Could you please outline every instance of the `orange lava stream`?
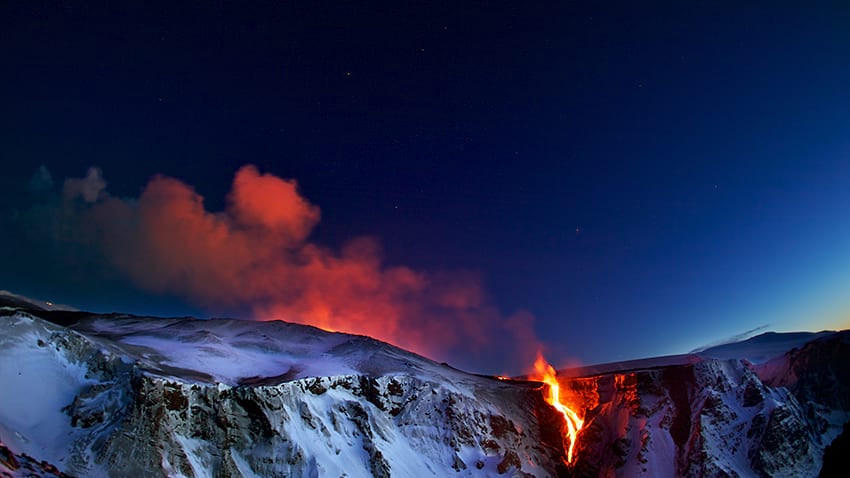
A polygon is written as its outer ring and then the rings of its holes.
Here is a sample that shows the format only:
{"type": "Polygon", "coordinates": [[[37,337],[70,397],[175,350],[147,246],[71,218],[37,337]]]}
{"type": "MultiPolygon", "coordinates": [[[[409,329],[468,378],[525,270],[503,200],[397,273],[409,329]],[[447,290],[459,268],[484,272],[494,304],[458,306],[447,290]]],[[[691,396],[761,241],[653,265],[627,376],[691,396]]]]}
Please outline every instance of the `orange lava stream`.
{"type": "Polygon", "coordinates": [[[568,428],[567,433],[569,437],[570,441],[567,458],[567,462],[572,462],[574,449],[577,439],[578,433],[583,426],[584,422],[575,411],[574,411],[562,401],[560,394],[560,385],[557,379],[556,371],[544,358],[539,352],[534,364],[534,372],[531,376],[530,379],[546,383],[549,387],[549,393],[545,400],[563,415],[568,428]]]}

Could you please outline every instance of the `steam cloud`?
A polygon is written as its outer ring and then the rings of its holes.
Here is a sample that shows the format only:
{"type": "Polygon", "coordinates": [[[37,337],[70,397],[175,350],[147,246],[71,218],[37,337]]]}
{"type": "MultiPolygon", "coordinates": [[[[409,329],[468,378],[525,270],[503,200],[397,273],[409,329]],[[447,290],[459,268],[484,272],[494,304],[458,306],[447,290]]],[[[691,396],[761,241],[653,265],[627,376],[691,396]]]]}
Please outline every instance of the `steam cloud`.
{"type": "Polygon", "coordinates": [[[122,199],[109,195],[100,171],[93,167],[83,179],[67,179],[64,184],[61,227],[72,236],[95,246],[113,267],[130,277],[139,287],[157,293],[177,294],[207,310],[232,307],[248,307],[256,319],[279,319],[317,326],[323,329],[368,335],[437,359],[452,360],[463,365],[489,363],[529,364],[539,344],[532,327],[533,317],[524,311],[505,317],[487,297],[479,279],[470,273],[432,273],[384,264],[379,241],[366,237],[353,238],[337,251],[307,240],[320,218],[320,209],[300,195],[296,182],[260,172],[250,164],[237,171],[223,212],[206,211],[202,198],[189,184],[161,175],[151,179],[138,199],[122,199]]]}
{"type": "MultiPolygon", "coordinates": [[[[99,168],[91,167],[88,171],[86,177],[79,179],[75,178],[67,179],[64,184],[63,193],[64,197],[68,199],[79,197],[88,203],[93,203],[97,201],[101,194],[105,191],[106,183],[99,168]]],[[[48,178],[50,177],[49,173],[42,165],[43,169],[42,174],[48,178]]]]}

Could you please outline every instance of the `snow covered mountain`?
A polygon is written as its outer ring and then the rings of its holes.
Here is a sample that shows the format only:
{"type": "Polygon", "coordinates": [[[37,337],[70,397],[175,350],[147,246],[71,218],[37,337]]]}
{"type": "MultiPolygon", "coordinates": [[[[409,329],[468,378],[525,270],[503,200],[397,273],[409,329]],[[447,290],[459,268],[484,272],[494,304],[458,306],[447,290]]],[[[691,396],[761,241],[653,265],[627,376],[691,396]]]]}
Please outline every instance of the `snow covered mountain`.
{"type": "Polygon", "coordinates": [[[780,356],[793,349],[798,348],[818,338],[829,336],[834,332],[828,331],[820,332],[795,332],[785,333],[767,332],[742,341],[734,342],[707,348],[695,353],[703,357],[722,359],[745,359],[752,363],[761,363],[780,356]]]}
{"type": "MultiPolygon", "coordinates": [[[[164,319],[52,309],[0,297],[0,476],[302,476],[329,477],[392,476],[818,476],[826,449],[850,418],[850,332],[821,334],[783,351],[773,347],[765,360],[756,362],[728,357],[713,359],[710,353],[656,358],[561,371],[563,392],[586,414],[573,463],[567,463],[563,418],[544,401],[544,388],[540,383],[471,375],[367,337],[335,333],[284,322],[249,322],[230,320],[164,319]]],[[[755,351],[739,345],[740,358],[765,353],[763,343],[755,351]]],[[[788,341],[779,334],[766,342],[788,341]]],[[[846,430],[836,444],[847,442],[846,430]]]]}
{"type": "Polygon", "coordinates": [[[553,476],[565,473],[559,416],[543,401],[540,384],[504,381],[468,374],[366,337],[326,332],[310,327],[280,322],[251,322],[231,320],[161,319],[3,308],[0,317],[0,442],[13,458],[0,462],[0,472],[11,474],[15,463],[42,461],[72,476],[494,476],[553,476]]]}
{"type": "Polygon", "coordinates": [[[577,464],[571,471],[578,476],[710,476],[715,477],[776,476],[798,477],[817,476],[822,466],[824,450],[842,431],[842,426],[850,420],[850,331],[812,334],[809,341],[799,341],[801,335],[768,333],[741,343],[695,355],[672,356],[563,371],[562,375],[570,375],[568,386],[573,393],[582,397],[588,412],[585,427],[579,439],[577,464]],[[765,361],[754,366],[746,357],[757,357],[765,361]],[[728,358],[733,349],[744,359],[728,358]],[[722,353],[727,359],[711,358],[722,353]],[[783,345],[794,348],[782,350],[783,345]]]}

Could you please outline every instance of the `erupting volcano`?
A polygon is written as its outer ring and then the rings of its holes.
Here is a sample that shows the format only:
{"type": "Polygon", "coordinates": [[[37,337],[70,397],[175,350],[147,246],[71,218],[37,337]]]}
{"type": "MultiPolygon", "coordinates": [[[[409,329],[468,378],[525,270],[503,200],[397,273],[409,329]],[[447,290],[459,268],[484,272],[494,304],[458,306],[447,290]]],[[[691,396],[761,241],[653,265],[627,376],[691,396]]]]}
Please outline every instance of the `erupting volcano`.
{"type": "Polygon", "coordinates": [[[545,400],[562,414],[567,426],[567,436],[570,441],[567,457],[567,461],[571,463],[573,460],[573,453],[577,442],[578,434],[584,425],[584,421],[565,401],[561,394],[560,386],[555,369],[548,363],[539,351],[534,364],[534,373],[529,377],[533,380],[542,382],[548,385],[548,393],[545,400]]]}
{"type": "Polygon", "coordinates": [[[846,462],[825,460],[824,449],[848,434],[850,415],[850,331],[813,334],[766,334],[732,349],[719,347],[693,355],[652,358],[585,367],[557,373],[539,352],[529,379],[547,384],[467,373],[378,340],[281,321],[256,322],[228,319],[158,318],[57,309],[0,292],[0,476],[54,478],[59,474],[90,477],[131,476],[301,476],[366,478],[400,476],[521,477],[611,476],[815,476],[819,469],[839,471],[821,476],[845,476],[846,462]],[[769,355],[766,361],[752,362],[754,354],[769,355]]]}

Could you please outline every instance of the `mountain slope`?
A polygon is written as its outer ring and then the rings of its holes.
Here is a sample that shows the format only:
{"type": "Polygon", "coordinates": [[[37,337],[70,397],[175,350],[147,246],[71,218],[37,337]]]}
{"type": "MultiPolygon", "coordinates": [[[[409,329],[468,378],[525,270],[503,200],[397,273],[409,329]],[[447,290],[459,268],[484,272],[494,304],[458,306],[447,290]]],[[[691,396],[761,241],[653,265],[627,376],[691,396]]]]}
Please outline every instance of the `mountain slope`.
{"type": "Polygon", "coordinates": [[[156,469],[164,476],[437,476],[553,476],[565,473],[559,416],[542,400],[540,383],[508,382],[467,374],[366,337],[330,333],[296,324],[239,322],[230,320],[156,319],[121,316],[89,316],[65,328],[19,310],[6,309],[0,320],[0,379],[5,386],[0,394],[0,438],[11,450],[48,461],[64,472],[79,476],[149,475],[156,469]]]}
{"type": "Polygon", "coordinates": [[[824,450],[841,431],[842,425],[850,419],[849,331],[816,336],[805,345],[758,366],[753,366],[747,360],[672,357],[666,365],[660,360],[646,362],[649,367],[623,366],[625,370],[570,378],[567,384],[572,393],[580,396],[588,411],[587,423],[580,437],[577,464],[573,471],[579,476],[817,476],[822,464],[824,450]]]}
{"type": "Polygon", "coordinates": [[[468,374],[367,337],[335,333],[290,323],[180,318],[164,319],[28,307],[25,301],[4,302],[0,301],[0,476],[178,476],[193,477],[314,476],[318,477],[419,476],[718,476],[817,476],[823,463],[826,475],[847,465],[839,451],[847,439],[841,428],[850,418],[850,331],[791,337],[774,335],[721,349],[722,354],[739,353],[741,358],[713,358],[718,352],[652,358],[560,371],[562,394],[585,416],[573,464],[565,461],[564,419],[543,400],[543,384],[468,374]],[[835,440],[828,461],[823,452],[835,440]],[[770,355],[754,364],[749,358],[770,355]]]}
{"type": "Polygon", "coordinates": [[[767,332],[742,341],[729,343],[712,347],[696,352],[697,355],[708,358],[725,359],[745,359],[752,363],[761,363],[783,355],[790,351],[816,339],[829,336],[835,332],[829,331],[819,332],[793,332],[787,333],[767,332]]]}

